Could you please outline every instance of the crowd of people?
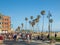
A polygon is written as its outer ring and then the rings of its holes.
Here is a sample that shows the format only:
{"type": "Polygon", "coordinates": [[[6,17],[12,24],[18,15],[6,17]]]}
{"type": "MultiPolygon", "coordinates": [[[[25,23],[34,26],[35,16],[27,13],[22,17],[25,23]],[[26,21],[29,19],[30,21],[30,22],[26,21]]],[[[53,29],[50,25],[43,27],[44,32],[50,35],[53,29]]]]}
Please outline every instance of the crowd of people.
{"type": "Polygon", "coordinates": [[[31,40],[32,35],[29,33],[7,33],[3,34],[0,34],[0,40],[15,40],[16,41],[20,39],[25,40],[31,40]]]}
{"type": "MultiPolygon", "coordinates": [[[[39,37],[39,35],[35,38],[38,40],[44,40],[42,41],[47,40],[51,40],[51,35],[47,34],[49,35],[45,35],[41,34],[39,37]]],[[[54,38],[55,40],[57,36],[57,33],[55,33],[54,38]]]]}
{"type": "MultiPolygon", "coordinates": [[[[8,33],[6,34],[0,34],[0,40],[13,40],[18,41],[16,40],[22,39],[23,41],[26,40],[31,40],[32,38],[32,34],[28,33],[8,33]]],[[[49,34],[46,36],[43,35],[43,33],[40,37],[39,34],[36,39],[39,40],[39,39],[44,40],[45,40],[49,39],[49,34]]],[[[56,39],[57,35],[55,32],[55,37],[56,39]]]]}

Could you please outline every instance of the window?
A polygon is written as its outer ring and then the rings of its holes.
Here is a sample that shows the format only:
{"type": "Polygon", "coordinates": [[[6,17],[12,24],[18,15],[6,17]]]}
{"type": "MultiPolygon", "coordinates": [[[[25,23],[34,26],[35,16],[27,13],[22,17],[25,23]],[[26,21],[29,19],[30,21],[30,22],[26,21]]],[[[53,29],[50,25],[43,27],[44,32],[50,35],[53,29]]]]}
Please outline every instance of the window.
{"type": "Polygon", "coordinates": [[[5,19],[5,21],[8,21],[8,19],[5,19]]]}
{"type": "Polygon", "coordinates": [[[9,24],[7,22],[4,24],[9,24]]]}

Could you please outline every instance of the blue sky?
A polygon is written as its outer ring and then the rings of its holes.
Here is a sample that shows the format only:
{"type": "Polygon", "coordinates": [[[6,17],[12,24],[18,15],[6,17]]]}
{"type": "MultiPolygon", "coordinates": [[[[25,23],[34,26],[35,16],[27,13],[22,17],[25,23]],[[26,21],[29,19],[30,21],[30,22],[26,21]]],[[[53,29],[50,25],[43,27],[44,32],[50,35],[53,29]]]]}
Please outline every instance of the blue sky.
{"type": "MultiPolygon", "coordinates": [[[[37,15],[41,15],[40,22],[39,21],[39,26],[40,28],[38,29],[42,30],[42,15],[39,13],[43,10],[47,11],[46,12],[44,21],[44,29],[45,31],[48,30],[48,19],[46,17],[48,15],[48,11],[50,11],[52,15],[53,20],[54,20],[52,28],[53,31],[59,31],[60,29],[60,0],[0,0],[0,13],[2,13],[3,14],[11,17],[11,24],[13,24],[13,28],[15,29],[19,26],[21,26],[21,23],[24,23],[24,30],[25,28],[25,17],[28,17],[28,20],[30,20],[30,16],[33,16],[35,19],[37,15]]],[[[28,24],[28,30],[29,28],[29,22],[28,24]]],[[[35,28],[36,30],[36,27],[35,28]]]]}

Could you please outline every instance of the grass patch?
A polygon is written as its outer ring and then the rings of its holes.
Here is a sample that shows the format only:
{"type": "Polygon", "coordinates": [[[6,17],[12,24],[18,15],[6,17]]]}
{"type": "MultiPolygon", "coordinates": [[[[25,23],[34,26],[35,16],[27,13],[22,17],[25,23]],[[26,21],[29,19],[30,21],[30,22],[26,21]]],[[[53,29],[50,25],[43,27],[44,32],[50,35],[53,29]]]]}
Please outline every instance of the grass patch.
{"type": "Polygon", "coordinates": [[[58,42],[60,42],[60,37],[56,37],[55,39],[55,37],[51,37],[50,39],[54,39],[58,42]]]}

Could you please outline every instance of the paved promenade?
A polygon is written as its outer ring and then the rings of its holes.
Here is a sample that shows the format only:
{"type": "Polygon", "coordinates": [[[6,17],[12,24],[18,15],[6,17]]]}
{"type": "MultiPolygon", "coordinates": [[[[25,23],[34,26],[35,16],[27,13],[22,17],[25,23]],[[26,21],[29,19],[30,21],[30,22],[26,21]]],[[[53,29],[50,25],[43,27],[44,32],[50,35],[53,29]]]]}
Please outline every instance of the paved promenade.
{"type": "MultiPolygon", "coordinates": [[[[33,40],[29,43],[31,44],[29,44],[25,41],[19,40],[21,41],[17,41],[9,40],[11,41],[7,40],[2,43],[4,44],[0,44],[0,45],[50,45],[48,42],[44,41],[37,40],[33,40]]],[[[60,42],[56,42],[56,45],[60,45],[60,42]]]]}
{"type": "Polygon", "coordinates": [[[2,43],[4,44],[0,44],[1,45],[48,45],[48,44],[41,41],[36,41],[32,40],[29,44],[25,41],[16,41],[10,40],[12,41],[7,40],[2,43]]]}

